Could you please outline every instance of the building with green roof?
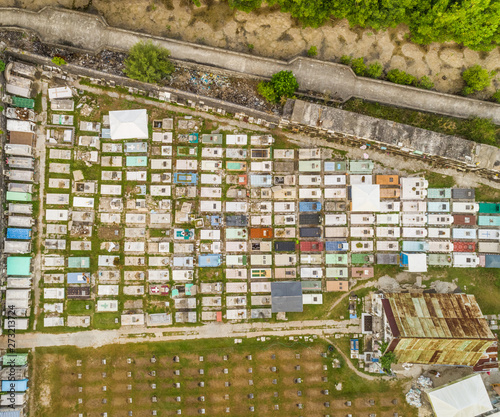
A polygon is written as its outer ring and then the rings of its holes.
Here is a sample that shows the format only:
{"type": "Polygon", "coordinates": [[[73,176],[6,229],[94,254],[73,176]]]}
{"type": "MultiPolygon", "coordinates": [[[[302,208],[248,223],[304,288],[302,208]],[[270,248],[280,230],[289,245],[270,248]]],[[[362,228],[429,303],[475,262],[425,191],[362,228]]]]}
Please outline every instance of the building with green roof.
{"type": "Polygon", "coordinates": [[[11,256],[7,258],[7,276],[30,276],[31,257],[11,256]]]}
{"type": "Polygon", "coordinates": [[[223,135],[221,134],[203,134],[202,137],[202,143],[205,144],[219,144],[219,145],[223,143],[223,135]]]}
{"type": "Polygon", "coordinates": [[[428,188],[427,193],[427,198],[430,199],[450,199],[452,194],[451,189],[452,188],[428,188]]]}
{"type": "Polygon", "coordinates": [[[354,253],[352,254],[351,255],[351,263],[354,264],[372,264],[374,261],[374,256],[371,254],[358,253],[354,253]]]}
{"type": "Polygon", "coordinates": [[[23,366],[27,365],[28,361],[28,354],[26,353],[8,353],[3,356],[2,361],[4,367],[17,366],[23,366]]]}
{"type": "Polygon", "coordinates": [[[7,191],[6,194],[6,200],[9,201],[13,201],[30,202],[32,201],[32,197],[31,193],[17,192],[11,191],[7,191]]]}
{"type": "Polygon", "coordinates": [[[374,164],[373,161],[369,160],[351,160],[349,163],[349,169],[350,173],[359,174],[371,174],[374,168],[374,164]]]}
{"type": "Polygon", "coordinates": [[[14,96],[12,98],[12,105],[13,107],[24,108],[34,109],[35,101],[32,99],[14,96]]]}
{"type": "Polygon", "coordinates": [[[486,214],[499,214],[500,212],[500,203],[479,203],[479,213],[486,214]]]}
{"type": "Polygon", "coordinates": [[[127,156],[126,159],[126,166],[129,167],[147,167],[148,162],[148,158],[145,156],[127,156]]]}
{"type": "Polygon", "coordinates": [[[88,257],[68,257],[68,268],[89,268],[90,266],[90,258],[88,257]]]}
{"type": "Polygon", "coordinates": [[[428,254],[427,257],[427,264],[430,266],[451,266],[452,264],[452,259],[451,255],[447,254],[428,254]]]}
{"type": "Polygon", "coordinates": [[[325,260],[326,264],[343,265],[348,265],[348,254],[326,254],[325,256],[325,260]]]}

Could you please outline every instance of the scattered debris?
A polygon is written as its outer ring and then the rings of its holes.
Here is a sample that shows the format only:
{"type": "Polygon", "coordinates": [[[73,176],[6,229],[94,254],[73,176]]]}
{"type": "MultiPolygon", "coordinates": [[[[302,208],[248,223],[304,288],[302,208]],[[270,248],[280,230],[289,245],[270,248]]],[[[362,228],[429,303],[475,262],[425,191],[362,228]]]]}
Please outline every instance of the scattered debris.
{"type": "Polygon", "coordinates": [[[414,406],[418,408],[422,406],[421,396],[421,392],[420,390],[415,388],[414,390],[412,387],[406,395],[406,400],[409,405],[414,406]]]}

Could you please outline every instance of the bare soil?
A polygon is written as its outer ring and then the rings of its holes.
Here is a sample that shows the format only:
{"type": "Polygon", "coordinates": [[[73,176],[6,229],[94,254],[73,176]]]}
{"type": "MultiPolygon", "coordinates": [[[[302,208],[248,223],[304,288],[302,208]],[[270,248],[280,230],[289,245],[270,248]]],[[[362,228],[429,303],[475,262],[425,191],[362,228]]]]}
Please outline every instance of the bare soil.
{"type": "MultiPolygon", "coordinates": [[[[195,7],[191,1],[181,0],[0,0],[0,6],[11,6],[37,10],[49,5],[76,9],[102,15],[110,25],[132,30],[269,57],[288,59],[298,55],[305,55],[310,46],[317,46],[318,58],[329,61],[338,61],[343,54],[366,58],[369,62],[380,61],[386,70],[396,68],[407,71],[419,77],[426,75],[432,79],[438,91],[455,93],[462,89],[461,73],[465,68],[478,64],[491,71],[500,68],[500,52],[498,48],[488,53],[473,51],[451,42],[442,44],[418,45],[409,42],[408,29],[404,25],[377,32],[370,29],[351,28],[346,20],[332,21],[317,29],[303,27],[286,13],[282,13],[275,7],[265,7],[251,13],[232,10],[226,0],[204,0],[200,8],[195,7]]],[[[478,93],[478,98],[489,97],[500,85],[500,75],[497,75],[492,86],[482,93],[478,93]]]]}

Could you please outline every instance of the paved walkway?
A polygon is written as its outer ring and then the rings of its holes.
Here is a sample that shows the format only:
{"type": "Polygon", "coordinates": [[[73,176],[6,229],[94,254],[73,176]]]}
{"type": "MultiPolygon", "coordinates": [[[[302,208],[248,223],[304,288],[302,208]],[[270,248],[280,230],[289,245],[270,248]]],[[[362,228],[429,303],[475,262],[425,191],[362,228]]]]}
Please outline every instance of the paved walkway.
{"type": "Polygon", "coordinates": [[[126,51],[137,42],[151,39],[170,50],[174,59],[212,66],[222,69],[262,77],[268,77],[281,70],[291,70],[295,75],[302,91],[311,91],[345,100],[351,97],[357,97],[372,101],[463,118],[475,117],[490,118],[496,123],[500,125],[500,105],[462,97],[414,88],[356,76],[351,69],[343,65],[302,57],[295,58],[288,62],[251,55],[170,39],[109,27],[102,17],[74,11],[47,7],[38,12],[34,12],[15,8],[0,8],[0,27],[18,28],[36,31],[44,42],[63,46],[68,45],[95,52],[104,49],[126,51]]]}
{"type": "Polygon", "coordinates": [[[43,347],[41,346],[62,346],[69,345],[81,348],[90,347],[97,347],[112,344],[134,343],[151,341],[158,342],[165,341],[222,338],[237,338],[269,336],[316,335],[320,337],[340,333],[352,334],[360,332],[359,320],[336,321],[332,320],[319,320],[315,321],[299,321],[272,323],[212,323],[201,326],[171,327],[127,327],[116,330],[95,330],[82,332],[56,334],[34,333],[17,334],[16,339],[16,349],[43,347]]]}

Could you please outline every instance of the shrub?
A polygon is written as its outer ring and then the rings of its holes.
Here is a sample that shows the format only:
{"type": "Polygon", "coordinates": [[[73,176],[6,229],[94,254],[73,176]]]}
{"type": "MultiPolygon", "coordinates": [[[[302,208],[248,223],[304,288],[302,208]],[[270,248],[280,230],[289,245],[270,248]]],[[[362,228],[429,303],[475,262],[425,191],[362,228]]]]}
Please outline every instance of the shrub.
{"type": "Polygon", "coordinates": [[[383,71],[383,67],[382,66],[379,62],[375,62],[375,63],[369,65],[367,69],[366,70],[366,74],[368,77],[377,79],[381,77],[383,71]]]}
{"type": "Polygon", "coordinates": [[[492,95],[492,99],[497,102],[500,103],[500,90],[498,90],[492,95]]]}
{"type": "Polygon", "coordinates": [[[394,83],[404,85],[411,85],[415,86],[417,83],[417,78],[403,71],[396,69],[392,69],[394,70],[390,70],[387,74],[387,80],[394,83]]]}
{"type": "Polygon", "coordinates": [[[58,66],[62,66],[67,64],[67,63],[63,58],[58,56],[54,56],[51,61],[53,63],[58,66]]]}
{"type": "Polygon", "coordinates": [[[462,73],[462,77],[466,85],[463,90],[464,95],[468,95],[473,93],[476,91],[481,91],[490,85],[492,79],[496,72],[489,72],[485,69],[478,65],[474,65],[473,67],[469,68],[462,73]]]}
{"type": "Polygon", "coordinates": [[[311,46],[307,52],[307,55],[310,57],[314,57],[318,55],[317,48],[316,46],[311,46]]]}
{"type": "Polygon", "coordinates": [[[0,60],[0,72],[3,72],[5,69],[6,65],[4,61],[2,60],[0,60]]]}
{"type": "Polygon", "coordinates": [[[258,84],[257,88],[257,92],[269,102],[273,103],[276,102],[276,95],[272,86],[270,82],[263,81],[258,84]]]}
{"type": "Polygon", "coordinates": [[[429,90],[433,88],[434,88],[434,84],[430,78],[426,76],[424,76],[419,80],[418,85],[418,87],[429,90]]]}
{"type": "Polygon", "coordinates": [[[363,76],[365,75],[367,67],[365,63],[364,62],[364,58],[360,57],[362,58],[357,58],[352,60],[351,63],[351,67],[356,75],[363,76]]]}
{"type": "Polygon", "coordinates": [[[247,43],[247,46],[250,52],[252,52],[254,49],[254,45],[249,43],[248,45],[247,43]]]}
{"type": "Polygon", "coordinates": [[[130,78],[149,83],[156,83],[168,76],[175,70],[174,65],[169,61],[170,52],[166,49],[155,45],[150,41],[146,42],[140,42],[134,45],[129,51],[129,55],[125,61],[125,74],[130,78]]]}
{"type": "Polygon", "coordinates": [[[350,65],[352,60],[352,57],[348,55],[344,55],[340,58],[340,62],[345,65],[350,65]]]}

